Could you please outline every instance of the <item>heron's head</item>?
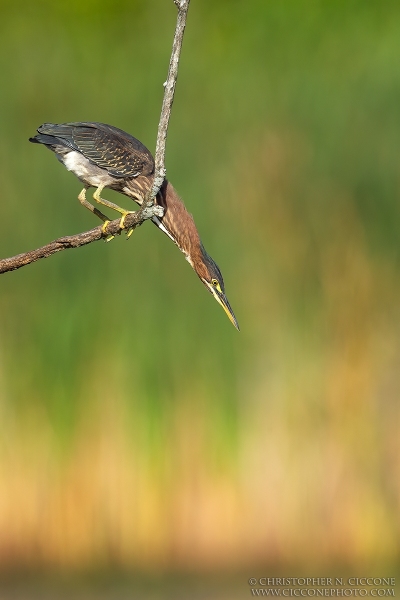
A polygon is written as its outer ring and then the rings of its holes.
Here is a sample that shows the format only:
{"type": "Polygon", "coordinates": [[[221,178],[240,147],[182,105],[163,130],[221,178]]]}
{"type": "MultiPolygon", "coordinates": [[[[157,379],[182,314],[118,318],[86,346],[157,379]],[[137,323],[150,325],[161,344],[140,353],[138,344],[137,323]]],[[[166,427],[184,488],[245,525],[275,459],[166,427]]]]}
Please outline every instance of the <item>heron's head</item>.
{"type": "Polygon", "coordinates": [[[237,330],[240,330],[237,320],[225,294],[224,283],[220,269],[211,257],[207,253],[201,243],[200,252],[194,257],[188,257],[189,261],[206,288],[223,308],[230,320],[237,330]]]}

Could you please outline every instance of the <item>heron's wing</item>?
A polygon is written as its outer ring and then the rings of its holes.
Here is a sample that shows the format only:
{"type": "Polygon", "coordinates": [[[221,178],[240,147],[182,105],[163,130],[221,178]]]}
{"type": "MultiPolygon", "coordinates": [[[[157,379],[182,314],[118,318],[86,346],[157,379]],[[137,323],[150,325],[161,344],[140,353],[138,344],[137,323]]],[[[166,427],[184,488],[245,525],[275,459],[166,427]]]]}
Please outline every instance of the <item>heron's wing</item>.
{"type": "Polygon", "coordinates": [[[135,177],[139,175],[150,175],[154,169],[154,161],[152,155],[140,141],[125,132],[112,126],[99,123],[68,123],[59,125],[45,124],[40,128],[40,132],[56,136],[64,141],[70,147],[80,152],[90,161],[100,167],[105,169],[112,175],[116,177],[135,177]]]}

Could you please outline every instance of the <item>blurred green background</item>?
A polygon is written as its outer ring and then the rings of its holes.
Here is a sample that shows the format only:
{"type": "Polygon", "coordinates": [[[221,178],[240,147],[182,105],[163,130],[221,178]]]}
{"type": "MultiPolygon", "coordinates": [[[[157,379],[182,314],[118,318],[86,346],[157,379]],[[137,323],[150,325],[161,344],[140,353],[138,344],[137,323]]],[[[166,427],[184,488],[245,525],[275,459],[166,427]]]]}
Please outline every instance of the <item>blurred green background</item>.
{"type": "MultiPolygon", "coordinates": [[[[283,573],[319,576],[340,568],[360,574],[392,575],[399,559],[400,461],[400,245],[399,158],[400,112],[400,5],[397,1],[353,0],[191,0],[165,159],[168,175],[195,218],[202,240],[224,274],[228,296],[242,329],[238,334],[173,244],[148,222],[126,243],[124,237],[57,255],[0,278],[0,569],[5,577],[16,572],[71,573],[101,572],[159,573],[244,573],[240,598],[249,595],[248,576],[283,573]]],[[[27,143],[41,122],[102,121],[131,132],[153,151],[176,17],[173,0],[2,1],[0,10],[0,119],[1,257],[9,256],[99,224],[76,200],[82,186],[46,149],[27,143]]],[[[104,196],[130,207],[129,200],[107,190],[104,196]]]]}

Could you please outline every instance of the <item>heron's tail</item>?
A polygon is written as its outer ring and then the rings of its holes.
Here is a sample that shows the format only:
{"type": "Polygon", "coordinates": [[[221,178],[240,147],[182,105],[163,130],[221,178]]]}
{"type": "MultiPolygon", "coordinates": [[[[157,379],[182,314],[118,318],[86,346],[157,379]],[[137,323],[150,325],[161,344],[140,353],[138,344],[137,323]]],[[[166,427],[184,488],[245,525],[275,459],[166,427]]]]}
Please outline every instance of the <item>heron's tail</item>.
{"type": "Polygon", "coordinates": [[[48,146],[52,146],[60,144],[60,140],[53,136],[39,133],[36,136],[29,138],[29,142],[43,144],[48,146]]]}

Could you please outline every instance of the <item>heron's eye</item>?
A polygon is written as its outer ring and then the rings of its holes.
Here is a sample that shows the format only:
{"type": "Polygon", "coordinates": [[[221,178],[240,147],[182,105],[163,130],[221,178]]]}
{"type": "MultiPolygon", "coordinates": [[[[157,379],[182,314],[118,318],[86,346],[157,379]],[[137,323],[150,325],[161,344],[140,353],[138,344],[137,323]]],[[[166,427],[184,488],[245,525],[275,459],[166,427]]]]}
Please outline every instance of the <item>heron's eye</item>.
{"type": "Polygon", "coordinates": [[[218,280],[214,279],[212,279],[212,283],[215,287],[219,287],[219,284],[218,280]]]}

